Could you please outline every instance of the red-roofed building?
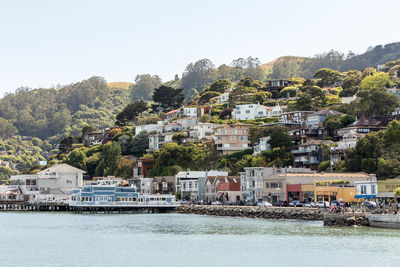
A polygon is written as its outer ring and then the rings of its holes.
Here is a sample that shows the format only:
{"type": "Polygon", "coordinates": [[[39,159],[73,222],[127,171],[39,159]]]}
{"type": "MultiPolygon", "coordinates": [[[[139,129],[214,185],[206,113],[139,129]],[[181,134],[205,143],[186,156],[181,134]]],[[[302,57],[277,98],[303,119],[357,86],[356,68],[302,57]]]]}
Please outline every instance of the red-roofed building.
{"type": "Polygon", "coordinates": [[[229,181],[218,184],[216,197],[218,200],[227,201],[233,201],[231,202],[239,201],[241,196],[241,192],[240,181],[238,178],[237,182],[235,181],[229,181]]]}

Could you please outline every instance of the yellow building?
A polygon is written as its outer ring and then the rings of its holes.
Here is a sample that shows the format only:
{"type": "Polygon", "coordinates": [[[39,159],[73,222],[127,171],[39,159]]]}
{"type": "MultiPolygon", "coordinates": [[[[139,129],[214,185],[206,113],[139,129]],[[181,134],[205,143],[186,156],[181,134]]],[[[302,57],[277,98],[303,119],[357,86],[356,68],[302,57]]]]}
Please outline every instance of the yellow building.
{"type": "Polygon", "coordinates": [[[357,194],[356,193],[355,187],[351,187],[329,186],[318,186],[314,185],[314,191],[315,201],[328,201],[330,202],[334,200],[348,202],[356,202],[359,201],[353,197],[357,194]]]}

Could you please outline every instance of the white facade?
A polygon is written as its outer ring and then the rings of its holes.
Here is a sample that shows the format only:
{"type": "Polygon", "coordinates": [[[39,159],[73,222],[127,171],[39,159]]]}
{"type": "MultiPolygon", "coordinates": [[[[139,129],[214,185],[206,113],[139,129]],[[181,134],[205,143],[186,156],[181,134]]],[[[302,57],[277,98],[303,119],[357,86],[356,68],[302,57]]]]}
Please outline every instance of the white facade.
{"type": "Polygon", "coordinates": [[[212,176],[228,176],[228,172],[213,170],[208,171],[182,171],[175,175],[176,183],[176,192],[181,192],[181,199],[187,198],[198,201],[206,199],[205,188],[205,181],[207,177],[212,176]]]}
{"type": "Polygon", "coordinates": [[[163,144],[172,142],[172,138],[175,132],[166,132],[164,133],[158,133],[149,135],[149,151],[153,151],[157,150],[161,148],[163,144]]]}
{"type": "Polygon", "coordinates": [[[78,188],[83,186],[83,175],[84,171],[66,164],[57,164],[40,172],[35,175],[19,175],[11,176],[10,180],[11,184],[20,188],[23,194],[29,195],[29,200],[32,201],[39,198],[47,198],[51,196],[55,199],[62,199],[71,194],[72,189],[78,188]]]}
{"type": "Polygon", "coordinates": [[[232,114],[232,118],[235,120],[253,120],[257,118],[261,118],[269,116],[268,115],[268,108],[265,106],[258,104],[247,104],[243,105],[237,105],[233,110],[232,114]]]}
{"type": "Polygon", "coordinates": [[[342,97],[342,103],[345,104],[349,104],[357,99],[356,95],[348,97],[342,97]]]}
{"type": "Polygon", "coordinates": [[[250,168],[245,168],[245,172],[240,172],[241,182],[241,189],[242,199],[249,201],[257,202],[262,200],[263,182],[263,177],[274,174],[274,168],[254,167],[248,167],[250,168]]]}
{"type": "Polygon", "coordinates": [[[343,134],[342,140],[341,140],[337,142],[338,146],[337,148],[343,150],[356,147],[357,141],[357,140],[363,136],[362,134],[354,133],[355,132],[351,132],[344,135],[343,134]]]}
{"type": "Polygon", "coordinates": [[[269,142],[270,138],[270,136],[266,136],[268,137],[263,137],[259,139],[259,144],[253,147],[253,154],[256,155],[262,152],[263,151],[269,151],[271,150],[269,142]]]}
{"type": "Polygon", "coordinates": [[[160,121],[156,123],[158,124],[154,124],[140,125],[135,126],[135,135],[137,135],[144,131],[147,131],[149,133],[155,131],[156,131],[158,126],[162,125],[162,123],[164,122],[160,121]]]}
{"type": "Polygon", "coordinates": [[[377,184],[377,183],[376,179],[372,179],[368,181],[357,181],[353,183],[355,183],[356,191],[356,198],[365,198],[369,199],[371,198],[375,198],[378,193],[377,184]]]}
{"type": "Polygon", "coordinates": [[[183,109],[183,114],[189,117],[198,118],[202,115],[201,112],[201,108],[197,107],[186,107],[184,108],[183,109]]]}
{"type": "Polygon", "coordinates": [[[194,139],[200,140],[203,139],[207,139],[211,140],[213,138],[214,132],[214,128],[218,127],[221,125],[210,123],[199,123],[191,128],[190,133],[190,137],[194,139]]]}
{"type": "Polygon", "coordinates": [[[185,130],[199,123],[199,120],[197,118],[191,117],[186,117],[188,118],[183,118],[175,120],[174,123],[180,124],[181,125],[183,130],[185,130]]]}
{"type": "Polygon", "coordinates": [[[153,194],[153,182],[154,178],[140,178],[140,192],[143,194],[153,194]]]}

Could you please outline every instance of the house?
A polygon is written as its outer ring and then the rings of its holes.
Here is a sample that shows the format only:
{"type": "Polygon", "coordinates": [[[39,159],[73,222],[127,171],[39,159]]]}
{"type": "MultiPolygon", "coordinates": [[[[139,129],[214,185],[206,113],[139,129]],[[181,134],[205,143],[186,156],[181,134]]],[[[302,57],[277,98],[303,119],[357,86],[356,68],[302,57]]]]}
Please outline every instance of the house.
{"type": "Polygon", "coordinates": [[[28,195],[30,201],[37,201],[41,198],[52,199],[63,199],[70,195],[73,189],[83,186],[83,177],[84,171],[67,164],[58,164],[41,171],[35,175],[15,175],[10,177],[10,183],[13,185],[18,185],[24,195],[28,195]]]}
{"type": "Polygon", "coordinates": [[[167,121],[170,121],[177,117],[178,117],[179,113],[180,115],[181,109],[182,108],[178,108],[178,109],[173,110],[166,113],[165,112],[165,117],[167,121]]]}
{"type": "Polygon", "coordinates": [[[224,155],[244,150],[249,149],[248,130],[252,125],[248,124],[236,123],[237,124],[226,125],[226,124],[216,128],[214,133],[215,137],[215,143],[219,152],[224,155]]]}
{"type": "Polygon", "coordinates": [[[290,112],[285,112],[281,114],[280,114],[278,122],[283,123],[290,123],[297,124],[299,127],[305,120],[307,115],[314,113],[311,111],[292,111],[290,112]]]}
{"type": "Polygon", "coordinates": [[[303,122],[300,127],[289,131],[289,135],[290,135],[295,145],[298,145],[306,142],[310,138],[319,140],[324,139],[329,136],[329,131],[326,127],[320,126],[313,127],[309,126],[307,126],[305,122],[303,122]]]}
{"type": "Polygon", "coordinates": [[[241,193],[240,180],[238,177],[237,180],[233,181],[226,181],[219,184],[218,185],[216,198],[224,202],[227,201],[235,202],[241,200],[241,193]]]}
{"type": "Polygon", "coordinates": [[[149,148],[146,150],[149,152],[158,150],[166,143],[174,142],[172,140],[172,138],[175,132],[167,132],[165,133],[160,133],[150,134],[149,137],[149,148]]]}
{"type": "Polygon", "coordinates": [[[294,162],[293,167],[301,167],[310,168],[314,170],[317,169],[318,164],[323,161],[323,157],[322,152],[320,149],[322,145],[326,145],[330,146],[333,142],[329,140],[318,140],[310,138],[304,143],[302,143],[294,147],[291,151],[294,156],[294,162]]]}
{"type": "Polygon", "coordinates": [[[232,118],[235,120],[253,120],[259,118],[267,117],[268,115],[268,108],[265,106],[258,104],[245,104],[241,105],[236,105],[236,106],[233,110],[232,114],[232,118]]]}
{"type": "Polygon", "coordinates": [[[279,117],[283,112],[284,114],[284,109],[286,109],[286,106],[282,106],[278,104],[278,105],[273,106],[271,107],[267,107],[267,117],[279,117]]]}
{"type": "Polygon", "coordinates": [[[102,143],[103,135],[103,131],[92,131],[84,134],[82,140],[83,144],[86,146],[100,145],[102,143]]]}
{"type": "Polygon", "coordinates": [[[366,135],[365,134],[354,132],[350,132],[348,133],[347,133],[342,136],[342,140],[338,141],[337,144],[337,149],[344,150],[350,148],[355,148],[358,140],[359,139],[366,135]]]}
{"type": "Polygon", "coordinates": [[[356,181],[355,183],[356,193],[355,198],[358,199],[374,199],[378,193],[377,188],[378,188],[376,179],[372,180],[373,179],[367,179],[369,180],[361,181],[356,181]]]}
{"type": "Polygon", "coordinates": [[[155,131],[157,131],[157,127],[158,127],[162,126],[163,122],[164,121],[158,121],[157,124],[138,125],[135,126],[135,135],[137,135],[144,131],[147,131],[149,133],[155,131]]]}
{"type": "Polygon", "coordinates": [[[358,120],[346,127],[339,129],[335,132],[338,137],[341,137],[348,133],[352,132],[357,133],[361,133],[366,134],[370,132],[383,130],[387,128],[384,122],[373,118],[366,118],[363,114],[358,120]]]}
{"type": "MultiPolygon", "coordinates": [[[[140,178],[140,193],[145,194],[153,194],[153,182],[154,178],[140,178]]],[[[138,188],[137,189],[138,191],[138,188]]]]}
{"type": "Polygon", "coordinates": [[[187,118],[182,118],[175,120],[174,119],[174,123],[181,125],[182,129],[182,130],[186,130],[198,124],[199,123],[199,119],[194,117],[185,117],[187,118]]]}
{"type": "Polygon", "coordinates": [[[200,118],[203,114],[204,116],[205,111],[204,107],[184,107],[183,110],[183,114],[189,117],[198,118],[200,118]]]}
{"type": "Polygon", "coordinates": [[[154,159],[142,158],[138,158],[133,168],[133,178],[136,179],[144,178],[149,177],[148,174],[149,171],[154,168],[155,161],[154,159]]]}
{"type": "Polygon", "coordinates": [[[198,140],[205,139],[209,139],[209,140],[213,139],[214,131],[214,129],[220,126],[221,125],[210,123],[199,123],[190,128],[190,138],[198,140]]]}
{"type": "Polygon", "coordinates": [[[247,201],[258,202],[262,200],[263,181],[262,180],[265,175],[273,174],[275,168],[253,167],[248,167],[243,169],[246,171],[240,173],[241,196],[243,201],[247,201]]]}
{"type": "Polygon", "coordinates": [[[153,178],[153,193],[156,194],[174,194],[175,192],[176,186],[175,181],[176,183],[175,176],[157,176],[153,178]]]}
{"type": "Polygon", "coordinates": [[[216,101],[219,104],[225,104],[229,102],[229,92],[224,92],[226,93],[221,94],[223,95],[217,96],[211,99],[212,100],[216,101]]]}
{"type": "Polygon", "coordinates": [[[253,147],[253,154],[256,155],[262,152],[263,151],[269,151],[271,150],[269,142],[270,138],[270,136],[266,136],[268,137],[263,137],[259,139],[259,143],[253,147]]]}
{"type": "Polygon", "coordinates": [[[280,79],[274,79],[266,81],[266,85],[259,89],[269,91],[276,90],[280,91],[282,89],[288,86],[293,85],[293,82],[288,80],[280,79]]]}
{"type": "Polygon", "coordinates": [[[342,113],[337,111],[331,110],[323,110],[315,112],[307,115],[306,116],[305,124],[307,125],[307,127],[313,128],[317,127],[322,126],[323,123],[328,116],[339,116],[344,114],[342,113]]]}
{"type": "Polygon", "coordinates": [[[355,95],[347,97],[342,97],[342,103],[345,104],[349,104],[357,99],[357,96],[355,95]]]}
{"type": "MultiPolygon", "coordinates": [[[[205,189],[205,195],[206,201],[210,201],[219,200],[217,199],[223,195],[217,195],[218,193],[218,185],[222,183],[229,183],[227,184],[234,183],[240,183],[240,179],[239,176],[208,176],[205,181],[204,187],[205,189]]],[[[240,192],[240,187],[239,189],[239,194],[240,192]]]]}
{"type": "Polygon", "coordinates": [[[175,177],[176,181],[176,192],[180,192],[181,196],[181,199],[188,199],[196,201],[200,201],[201,200],[206,201],[205,182],[207,177],[214,176],[228,176],[228,173],[224,171],[211,170],[209,171],[182,171],[178,172],[175,177]]]}

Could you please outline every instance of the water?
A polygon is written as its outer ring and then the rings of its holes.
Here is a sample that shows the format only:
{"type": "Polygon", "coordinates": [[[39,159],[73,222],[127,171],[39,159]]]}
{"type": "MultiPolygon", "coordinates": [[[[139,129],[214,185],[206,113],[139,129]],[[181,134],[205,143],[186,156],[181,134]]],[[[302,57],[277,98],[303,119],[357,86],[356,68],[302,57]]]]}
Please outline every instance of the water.
{"type": "Polygon", "coordinates": [[[175,214],[140,214],[132,215],[124,214],[118,215],[51,213],[0,212],[0,266],[113,266],[289,266],[400,266],[400,230],[394,230],[367,228],[333,228],[323,227],[321,222],[285,221],[175,214]]]}

